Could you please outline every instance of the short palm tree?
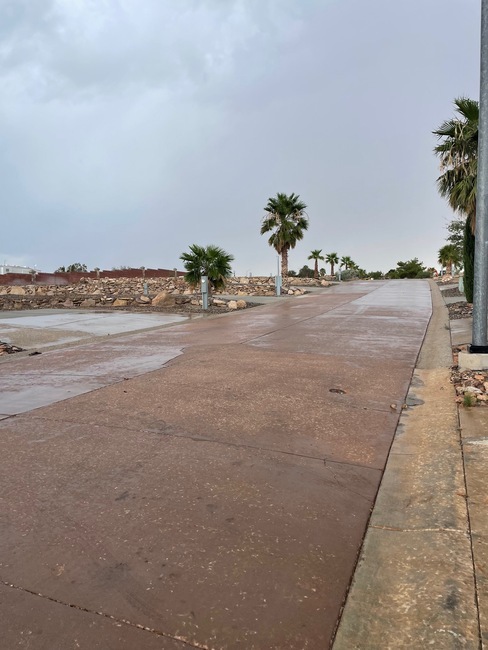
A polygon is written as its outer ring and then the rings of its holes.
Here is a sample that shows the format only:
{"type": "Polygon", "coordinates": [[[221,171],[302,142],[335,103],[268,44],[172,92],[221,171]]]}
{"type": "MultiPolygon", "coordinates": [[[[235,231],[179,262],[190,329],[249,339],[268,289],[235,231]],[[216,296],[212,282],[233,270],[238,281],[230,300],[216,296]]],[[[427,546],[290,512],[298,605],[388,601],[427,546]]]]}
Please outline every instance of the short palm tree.
{"type": "Polygon", "coordinates": [[[324,261],[324,256],[321,255],[322,249],[314,249],[316,250],[312,250],[310,255],[309,255],[307,259],[310,260],[314,260],[314,279],[318,279],[319,275],[318,262],[320,260],[324,261]]]}
{"type": "Polygon", "coordinates": [[[452,275],[452,268],[453,264],[457,266],[461,262],[459,252],[455,245],[451,244],[447,244],[439,249],[438,254],[438,261],[442,266],[446,267],[446,272],[448,275],[452,275]]]}
{"type": "Polygon", "coordinates": [[[216,290],[222,290],[225,286],[225,280],[232,274],[231,263],[235,258],[219,247],[212,245],[205,247],[194,244],[189,247],[191,252],[181,254],[180,258],[184,263],[185,273],[185,281],[194,286],[199,286],[202,276],[207,276],[209,281],[210,286],[216,290]]]}
{"type": "Polygon", "coordinates": [[[305,214],[306,204],[301,201],[299,195],[279,193],[274,197],[270,197],[264,209],[266,214],[262,221],[260,234],[272,233],[267,242],[281,255],[281,275],[285,280],[288,274],[288,250],[295,248],[297,242],[303,239],[304,231],[308,230],[308,219],[305,214]]]}
{"type": "Polygon", "coordinates": [[[330,264],[330,267],[331,271],[329,275],[334,276],[335,265],[340,263],[339,262],[339,257],[337,253],[333,252],[328,254],[325,257],[325,261],[330,264]]]}

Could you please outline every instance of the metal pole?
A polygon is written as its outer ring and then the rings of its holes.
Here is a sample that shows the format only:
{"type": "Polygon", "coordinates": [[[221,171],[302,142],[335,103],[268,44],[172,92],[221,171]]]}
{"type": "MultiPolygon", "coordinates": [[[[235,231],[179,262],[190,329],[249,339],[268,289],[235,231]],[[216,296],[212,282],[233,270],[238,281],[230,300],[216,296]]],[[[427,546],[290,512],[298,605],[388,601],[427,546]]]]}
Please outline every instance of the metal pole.
{"type": "Polygon", "coordinates": [[[208,308],[208,277],[206,276],[202,276],[201,279],[201,284],[202,304],[202,308],[205,310],[209,309],[208,308]]]}
{"type": "Polygon", "coordinates": [[[482,0],[481,19],[481,57],[480,90],[479,134],[478,149],[477,196],[474,272],[473,317],[472,345],[470,347],[470,352],[477,353],[488,353],[487,327],[488,305],[488,0],[482,0]]]}
{"type": "Polygon", "coordinates": [[[280,275],[280,257],[278,254],[277,259],[277,272],[275,285],[276,289],[276,295],[279,296],[281,295],[282,279],[280,275]]]}

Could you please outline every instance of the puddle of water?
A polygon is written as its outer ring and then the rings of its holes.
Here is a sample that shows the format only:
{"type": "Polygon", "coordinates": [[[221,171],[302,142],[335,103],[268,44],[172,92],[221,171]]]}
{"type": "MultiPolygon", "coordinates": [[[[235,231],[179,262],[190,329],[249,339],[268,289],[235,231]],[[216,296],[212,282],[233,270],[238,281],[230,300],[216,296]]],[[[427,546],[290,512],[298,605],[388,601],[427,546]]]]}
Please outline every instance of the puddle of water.
{"type": "Polygon", "coordinates": [[[49,329],[69,331],[76,331],[98,336],[123,333],[181,322],[189,319],[187,316],[172,314],[145,314],[123,313],[78,313],[64,314],[40,314],[17,317],[13,319],[0,314],[0,326],[8,327],[10,331],[23,328],[40,329],[49,329]]]}

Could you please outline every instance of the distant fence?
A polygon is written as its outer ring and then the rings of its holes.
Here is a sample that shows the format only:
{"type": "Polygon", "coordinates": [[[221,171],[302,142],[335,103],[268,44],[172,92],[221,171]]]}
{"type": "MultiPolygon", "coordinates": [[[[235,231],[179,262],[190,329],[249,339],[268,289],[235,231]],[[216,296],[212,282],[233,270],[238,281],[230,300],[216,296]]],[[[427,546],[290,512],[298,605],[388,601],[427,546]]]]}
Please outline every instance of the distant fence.
{"type": "Polygon", "coordinates": [[[84,272],[56,273],[44,273],[38,272],[34,274],[16,273],[12,273],[0,275],[0,285],[20,286],[33,284],[44,285],[54,285],[61,286],[78,283],[83,278],[90,278],[94,279],[101,278],[137,278],[180,277],[185,275],[184,272],[165,269],[131,269],[119,270],[105,270],[84,272]]]}

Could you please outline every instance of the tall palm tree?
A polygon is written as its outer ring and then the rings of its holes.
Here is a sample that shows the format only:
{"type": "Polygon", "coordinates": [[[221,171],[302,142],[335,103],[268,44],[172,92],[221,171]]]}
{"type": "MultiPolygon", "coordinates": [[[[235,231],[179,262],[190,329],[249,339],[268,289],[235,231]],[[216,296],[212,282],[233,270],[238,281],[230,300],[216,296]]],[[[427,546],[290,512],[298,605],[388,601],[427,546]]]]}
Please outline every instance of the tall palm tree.
{"type": "Polygon", "coordinates": [[[448,275],[452,275],[452,266],[460,264],[460,257],[459,252],[455,245],[451,244],[447,244],[439,249],[438,254],[438,261],[441,265],[446,267],[446,272],[448,275]]]}
{"type": "Polygon", "coordinates": [[[441,165],[441,175],[437,180],[438,189],[441,195],[446,198],[453,209],[466,217],[463,254],[464,276],[464,288],[467,301],[471,303],[473,299],[474,267],[474,238],[476,215],[476,196],[477,174],[479,106],[478,102],[464,97],[455,99],[454,103],[457,116],[444,122],[434,133],[440,141],[433,151],[439,157],[441,165]]]}
{"type": "Polygon", "coordinates": [[[270,197],[264,209],[266,213],[261,226],[261,234],[272,233],[268,240],[269,245],[273,247],[281,257],[281,276],[286,279],[288,272],[288,252],[295,247],[297,242],[303,238],[304,233],[308,228],[308,219],[305,214],[306,204],[301,201],[299,195],[291,194],[277,193],[276,197],[270,197]]]}
{"type": "Polygon", "coordinates": [[[355,267],[356,265],[352,258],[348,256],[343,256],[340,261],[341,263],[341,268],[343,265],[346,270],[355,267]]]}
{"type": "Polygon", "coordinates": [[[324,261],[324,256],[321,255],[322,249],[314,249],[316,250],[312,250],[310,255],[309,255],[307,259],[310,260],[314,260],[314,278],[318,280],[319,274],[318,265],[318,261],[320,260],[324,261]]]}
{"type": "Polygon", "coordinates": [[[208,276],[210,286],[217,290],[222,289],[225,285],[225,279],[232,274],[231,263],[235,258],[219,247],[212,245],[204,247],[194,244],[190,246],[190,252],[183,253],[180,258],[184,263],[185,273],[185,281],[194,286],[199,286],[202,276],[208,276]]]}
{"type": "Polygon", "coordinates": [[[465,97],[461,97],[454,100],[455,109],[458,116],[444,122],[434,133],[440,141],[433,151],[440,158],[441,175],[437,180],[438,189],[440,194],[447,199],[452,209],[467,217],[474,234],[476,213],[476,193],[477,171],[479,107],[478,102],[465,97]]]}
{"type": "Polygon", "coordinates": [[[339,257],[337,253],[333,252],[328,254],[325,257],[325,261],[330,264],[331,273],[329,274],[334,277],[334,271],[336,263],[337,264],[339,264],[339,257]]]}

